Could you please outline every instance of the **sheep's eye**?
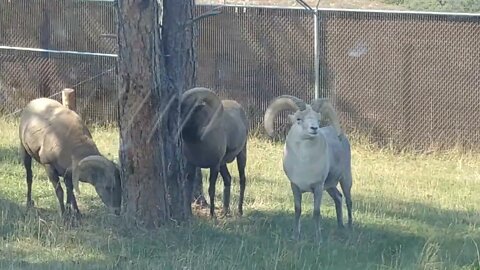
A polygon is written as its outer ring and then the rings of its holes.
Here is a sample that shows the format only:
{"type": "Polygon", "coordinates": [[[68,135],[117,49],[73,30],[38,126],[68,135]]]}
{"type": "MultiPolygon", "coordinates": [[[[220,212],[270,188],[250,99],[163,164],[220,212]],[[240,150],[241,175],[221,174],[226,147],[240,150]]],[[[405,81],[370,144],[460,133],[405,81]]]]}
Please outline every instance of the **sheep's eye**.
{"type": "Polygon", "coordinates": [[[297,122],[300,122],[301,120],[301,118],[297,118],[297,122]]]}

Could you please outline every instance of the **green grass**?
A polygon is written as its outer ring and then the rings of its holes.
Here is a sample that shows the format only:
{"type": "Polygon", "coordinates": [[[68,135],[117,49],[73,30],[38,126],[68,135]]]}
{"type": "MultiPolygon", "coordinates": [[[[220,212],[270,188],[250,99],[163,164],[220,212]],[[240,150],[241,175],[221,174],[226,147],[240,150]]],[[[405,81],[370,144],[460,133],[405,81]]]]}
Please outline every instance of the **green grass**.
{"type": "MultiPolygon", "coordinates": [[[[304,195],[304,209],[302,217],[302,240],[296,244],[290,239],[293,216],[293,202],[288,182],[281,168],[282,146],[252,137],[249,142],[245,216],[221,219],[216,223],[196,213],[195,221],[189,226],[167,226],[151,233],[129,229],[120,218],[108,214],[91,186],[83,183],[78,201],[85,218],[79,228],[66,228],[59,217],[58,206],[53,189],[40,166],[34,165],[33,199],[36,203],[36,209],[27,211],[25,207],[25,174],[17,156],[17,126],[15,122],[0,119],[0,269],[480,269],[480,215],[480,172],[478,168],[480,154],[436,153],[428,155],[394,154],[390,151],[377,149],[359,139],[353,142],[353,173],[354,231],[337,232],[332,199],[326,195],[322,207],[324,244],[320,247],[313,242],[312,195],[304,195]]],[[[92,127],[93,135],[102,153],[117,157],[118,135],[109,129],[92,127]]],[[[232,209],[236,209],[238,194],[238,174],[234,163],[230,167],[234,177],[232,195],[232,209]]],[[[217,206],[221,206],[222,186],[220,179],[217,188],[217,206]]]]}

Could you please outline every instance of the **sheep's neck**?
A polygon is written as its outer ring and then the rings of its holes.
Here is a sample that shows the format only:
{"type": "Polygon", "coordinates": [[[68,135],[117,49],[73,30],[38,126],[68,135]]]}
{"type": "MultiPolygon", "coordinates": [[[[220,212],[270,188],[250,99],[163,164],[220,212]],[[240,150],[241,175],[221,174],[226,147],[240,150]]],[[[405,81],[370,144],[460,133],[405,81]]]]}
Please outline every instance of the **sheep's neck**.
{"type": "Polygon", "coordinates": [[[322,180],[326,178],[327,169],[329,165],[327,151],[328,151],[326,142],[322,134],[316,138],[312,139],[300,139],[289,141],[286,146],[283,163],[284,169],[290,181],[296,184],[301,190],[303,192],[311,191],[314,186],[323,183],[322,180]]]}
{"type": "Polygon", "coordinates": [[[299,139],[292,141],[289,145],[289,151],[295,153],[298,159],[307,160],[313,156],[317,157],[320,153],[326,149],[326,142],[322,135],[319,135],[318,137],[306,139],[299,139]]]}
{"type": "Polygon", "coordinates": [[[213,119],[210,112],[205,109],[196,111],[194,114],[193,113],[187,121],[182,130],[182,136],[184,141],[191,143],[200,143],[206,140],[210,133],[212,133],[212,129],[219,128],[215,125],[217,118],[213,119]],[[205,119],[209,119],[209,121],[205,121],[205,119]],[[214,125],[210,125],[211,122],[214,125]]]}
{"type": "Polygon", "coordinates": [[[93,155],[100,155],[100,153],[96,145],[92,139],[87,137],[74,147],[72,152],[76,154],[76,159],[80,160],[86,157],[93,155]]]}

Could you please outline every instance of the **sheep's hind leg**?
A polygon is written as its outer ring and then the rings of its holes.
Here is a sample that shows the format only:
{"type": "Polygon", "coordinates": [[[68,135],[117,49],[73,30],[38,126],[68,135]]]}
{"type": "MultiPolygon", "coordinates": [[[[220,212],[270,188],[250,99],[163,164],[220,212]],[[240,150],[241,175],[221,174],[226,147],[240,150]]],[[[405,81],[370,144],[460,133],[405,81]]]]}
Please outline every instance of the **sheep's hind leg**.
{"type": "Polygon", "coordinates": [[[213,217],[214,217],[214,212],[215,208],[214,204],[215,196],[215,192],[216,182],[219,172],[219,168],[215,167],[214,168],[210,168],[209,185],[209,189],[208,189],[210,200],[210,216],[213,217]]]}
{"type": "Polygon", "coordinates": [[[240,154],[236,157],[237,159],[237,165],[239,173],[240,183],[240,194],[238,207],[239,215],[242,216],[243,214],[243,204],[246,185],[246,181],[245,170],[247,158],[246,147],[239,153],[240,154]]]}
{"type": "Polygon", "coordinates": [[[320,208],[323,192],[323,185],[317,185],[314,189],[313,191],[314,195],[314,204],[313,217],[315,221],[315,238],[317,242],[318,243],[322,243],[321,230],[321,220],[322,220],[320,212],[320,208]]]}
{"type": "Polygon", "coordinates": [[[59,176],[58,175],[53,167],[49,165],[45,165],[46,172],[49,179],[55,189],[55,192],[59,203],[62,216],[65,214],[64,197],[64,193],[59,180],[59,176]]]}
{"type": "Polygon", "coordinates": [[[351,189],[352,185],[351,176],[349,181],[341,181],[340,184],[345,197],[346,204],[347,208],[348,222],[348,227],[351,229],[353,227],[352,208],[351,189]]]}
{"type": "Polygon", "coordinates": [[[32,158],[25,150],[22,145],[20,148],[20,154],[22,158],[24,167],[26,171],[27,192],[27,199],[26,204],[28,208],[32,207],[34,206],[34,202],[32,199],[32,181],[33,177],[32,170],[32,158]]]}
{"type": "Polygon", "coordinates": [[[295,184],[291,182],[291,188],[293,193],[294,199],[295,218],[294,225],[294,230],[292,238],[295,240],[299,240],[301,227],[300,220],[301,215],[302,193],[300,189],[295,184]]]}
{"type": "Polygon", "coordinates": [[[229,205],[230,203],[231,183],[231,176],[226,165],[227,164],[220,166],[220,173],[223,179],[224,186],[223,197],[223,214],[227,217],[230,213],[229,205]]]}
{"type": "Polygon", "coordinates": [[[337,222],[338,228],[343,229],[344,227],[343,221],[342,202],[342,195],[339,190],[335,187],[334,187],[327,189],[328,194],[331,196],[334,202],[336,211],[337,218],[337,222]]]}

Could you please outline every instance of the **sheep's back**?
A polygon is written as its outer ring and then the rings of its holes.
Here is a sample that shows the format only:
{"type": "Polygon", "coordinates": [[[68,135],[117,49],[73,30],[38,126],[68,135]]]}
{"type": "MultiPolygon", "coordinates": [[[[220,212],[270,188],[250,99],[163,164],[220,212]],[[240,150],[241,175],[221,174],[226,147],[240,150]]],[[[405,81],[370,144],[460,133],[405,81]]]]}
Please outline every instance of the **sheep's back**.
{"type": "Polygon", "coordinates": [[[224,161],[228,163],[232,162],[238,154],[243,148],[245,144],[247,139],[248,129],[248,124],[245,111],[241,105],[237,102],[233,100],[223,100],[222,103],[224,107],[223,126],[227,135],[227,147],[225,156],[224,161]]]}
{"type": "Polygon", "coordinates": [[[29,154],[39,162],[43,164],[54,163],[57,170],[61,171],[71,166],[71,156],[74,149],[88,141],[91,135],[79,116],[75,112],[68,109],[57,101],[45,98],[41,98],[32,101],[26,106],[22,113],[19,127],[20,137],[23,146],[29,154]]]}
{"type": "MultiPolygon", "coordinates": [[[[334,127],[330,126],[325,126],[319,130],[323,133],[329,147],[330,157],[330,170],[329,177],[336,181],[337,178],[343,177],[343,174],[349,170],[351,158],[350,157],[351,154],[349,141],[345,135],[341,135],[343,140],[339,140],[337,133],[334,127]]],[[[326,180],[331,180],[330,178],[326,180]]]]}

